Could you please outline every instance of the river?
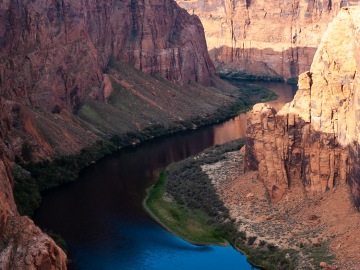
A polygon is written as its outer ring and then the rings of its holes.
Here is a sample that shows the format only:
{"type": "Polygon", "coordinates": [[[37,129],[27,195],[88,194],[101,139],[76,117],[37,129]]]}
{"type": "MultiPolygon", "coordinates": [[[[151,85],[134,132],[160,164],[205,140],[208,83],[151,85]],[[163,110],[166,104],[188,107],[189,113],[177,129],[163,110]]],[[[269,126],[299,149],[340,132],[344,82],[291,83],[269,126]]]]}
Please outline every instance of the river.
{"type": "MultiPolygon", "coordinates": [[[[213,145],[222,143],[245,136],[246,124],[246,113],[222,123],[204,127],[196,130],[184,132],[155,139],[141,144],[135,147],[126,148],[99,161],[94,165],[82,171],[77,181],[49,191],[43,196],[43,202],[34,219],[37,225],[62,235],[67,243],[67,250],[69,257],[72,261],[69,265],[69,269],[111,270],[116,269],[154,269],[158,270],[173,269],[236,269],[245,270],[254,268],[246,262],[246,257],[231,247],[205,246],[196,246],[186,242],[165,230],[150,218],[142,207],[147,188],[155,182],[159,172],[169,164],[196,154],[213,145]]],[[[270,88],[279,95],[278,101],[269,102],[278,109],[291,100],[295,92],[290,85],[276,83],[256,83],[270,88]]]]}

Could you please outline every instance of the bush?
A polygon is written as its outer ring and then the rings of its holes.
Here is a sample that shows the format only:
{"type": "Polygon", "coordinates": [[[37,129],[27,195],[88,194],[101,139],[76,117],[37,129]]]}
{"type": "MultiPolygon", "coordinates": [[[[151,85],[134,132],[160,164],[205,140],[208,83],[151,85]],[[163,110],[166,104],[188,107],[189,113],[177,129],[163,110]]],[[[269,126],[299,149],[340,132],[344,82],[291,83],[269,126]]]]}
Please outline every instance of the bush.
{"type": "Polygon", "coordinates": [[[80,170],[91,164],[92,161],[97,160],[112,152],[116,148],[112,142],[98,141],[93,146],[83,149],[79,154],[61,157],[52,161],[47,160],[37,163],[30,162],[16,166],[13,172],[15,180],[14,191],[14,196],[18,210],[21,215],[33,216],[35,210],[39,207],[41,200],[41,192],[45,190],[49,189],[74,180],[78,177],[80,170]]]}
{"type": "Polygon", "coordinates": [[[268,243],[267,246],[268,250],[272,252],[276,251],[278,247],[271,243],[268,243]]]}
{"type": "Polygon", "coordinates": [[[248,245],[253,245],[257,238],[256,236],[252,236],[248,238],[248,245]]]}
{"type": "Polygon", "coordinates": [[[267,242],[263,240],[260,240],[259,245],[261,247],[265,246],[267,242]]]}

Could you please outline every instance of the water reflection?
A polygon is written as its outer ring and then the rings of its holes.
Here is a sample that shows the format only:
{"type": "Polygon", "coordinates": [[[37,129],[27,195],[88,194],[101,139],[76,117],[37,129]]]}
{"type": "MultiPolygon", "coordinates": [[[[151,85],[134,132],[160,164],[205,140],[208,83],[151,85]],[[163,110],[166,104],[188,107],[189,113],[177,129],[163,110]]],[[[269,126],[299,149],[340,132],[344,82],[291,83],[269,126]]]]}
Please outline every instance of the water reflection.
{"type": "Polygon", "coordinates": [[[257,84],[265,87],[270,89],[275,92],[278,96],[277,100],[266,102],[269,104],[273,107],[278,111],[287,103],[291,101],[293,98],[297,90],[297,86],[292,85],[275,83],[269,82],[261,82],[257,83],[257,84]]]}
{"type": "MultiPolygon", "coordinates": [[[[222,144],[233,139],[245,137],[246,135],[247,120],[248,114],[242,114],[228,121],[222,125],[218,125],[213,128],[214,134],[214,144],[222,144]]],[[[256,84],[270,89],[278,95],[277,100],[266,102],[269,104],[277,110],[277,111],[281,109],[284,105],[292,100],[296,92],[297,87],[290,85],[281,83],[265,82],[256,82],[256,84]]]]}
{"type": "MultiPolygon", "coordinates": [[[[186,242],[167,232],[156,223],[143,211],[142,204],[146,188],[156,181],[159,171],[171,163],[196,154],[206,148],[216,144],[220,144],[237,138],[244,137],[246,126],[246,115],[241,115],[224,123],[157,139],[144,143],[137,147],[125,149],[100,161],[95,165],[84,170],[77,181],[68,185],[60,187],[49,192],[44,197],[43,203],[35,217],[36,223],[42,227],[50,229],[62,235],[68,244],[68,253],[72,262],[69,269],[231,269],[252,269],[243,255],[231,248],[221,247],[197,247],[186,242]]],[[[287,91],[291,91],[287,85],[286,93],[279,93],[280,98],[277,104],[289,101],[293,95],[287,96],[287,91]]],[[[271,86],[274,91],[281,91],[282,86],[278,89],[279,83],[271,86]]]]}

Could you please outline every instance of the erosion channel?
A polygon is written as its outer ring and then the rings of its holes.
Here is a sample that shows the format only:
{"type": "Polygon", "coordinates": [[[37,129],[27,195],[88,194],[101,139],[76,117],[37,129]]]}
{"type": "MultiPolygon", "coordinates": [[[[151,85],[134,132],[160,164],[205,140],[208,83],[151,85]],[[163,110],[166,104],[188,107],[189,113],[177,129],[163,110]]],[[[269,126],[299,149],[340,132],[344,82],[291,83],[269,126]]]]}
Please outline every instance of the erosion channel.
{"type": "MultiPolygon", "coordinates": [[[[246,114],[242,114],[221,124],[216,124],[197,129],[163,137],[149,141],[137,146],[124,149],[99,161],[94,165],[83,170],[78,180],[74,182],[47,192],[44,196],[42,205],[35,215],[35,223],[41,227],[61,235],[67,243],[67,251],[71,261],[69,269],[243,269],[254,269],[246,260],[245,256],[230,247],[208,246],[195,246],[169,233],[149,217],[142,207],[142,203],[146,195],[146,188],[153,184],[157,179],[160,171],[170,164],[196,154],[211,146],[224,143],[245,136],[246,126],[246,114]]],[[[292,86],[279,83],[257,83],[274,91],[279,97],[276,101],[270,102],[277,110],[293,99],[294,91],[292,86]]]]}

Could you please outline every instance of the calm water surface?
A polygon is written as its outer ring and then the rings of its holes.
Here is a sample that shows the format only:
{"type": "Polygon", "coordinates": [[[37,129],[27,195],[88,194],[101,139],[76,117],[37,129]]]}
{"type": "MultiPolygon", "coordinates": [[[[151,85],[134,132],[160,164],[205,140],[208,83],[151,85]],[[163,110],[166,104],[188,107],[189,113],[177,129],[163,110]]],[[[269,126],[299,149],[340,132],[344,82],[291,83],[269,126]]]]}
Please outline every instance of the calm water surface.
{"type": "MultiPolygon", "coordinates": [[[[71,260],[70,269],[105,269],[152,269],[156,270],[175,269],[239,269],[243,270],[254,269],[246,261],[246,257],[231,247],[203,246],[195,246],[169,233],[150,218],[142,208],[142,202],[146,194],[145,190],[156,181],[159,172],[169,164],[198,153],[210,146],[223,143],[238,138],[244,137],[246,128],[246,115],[244,114],[224,123],[157,139],[144,143],[136,147],[126,149],[103,159],[82,172],[78,180],[72,183],[50,191],[44,196],[42,205],[35,217],[35,222],[40,226],[62,235],[68,245],[68,254],[71,260]]],[[[291,86],[275,83],[260,83],[270,88],[279,95],[279,99],[271,104],[278,109],[293,98],[293,92],[291,86]]]]}

